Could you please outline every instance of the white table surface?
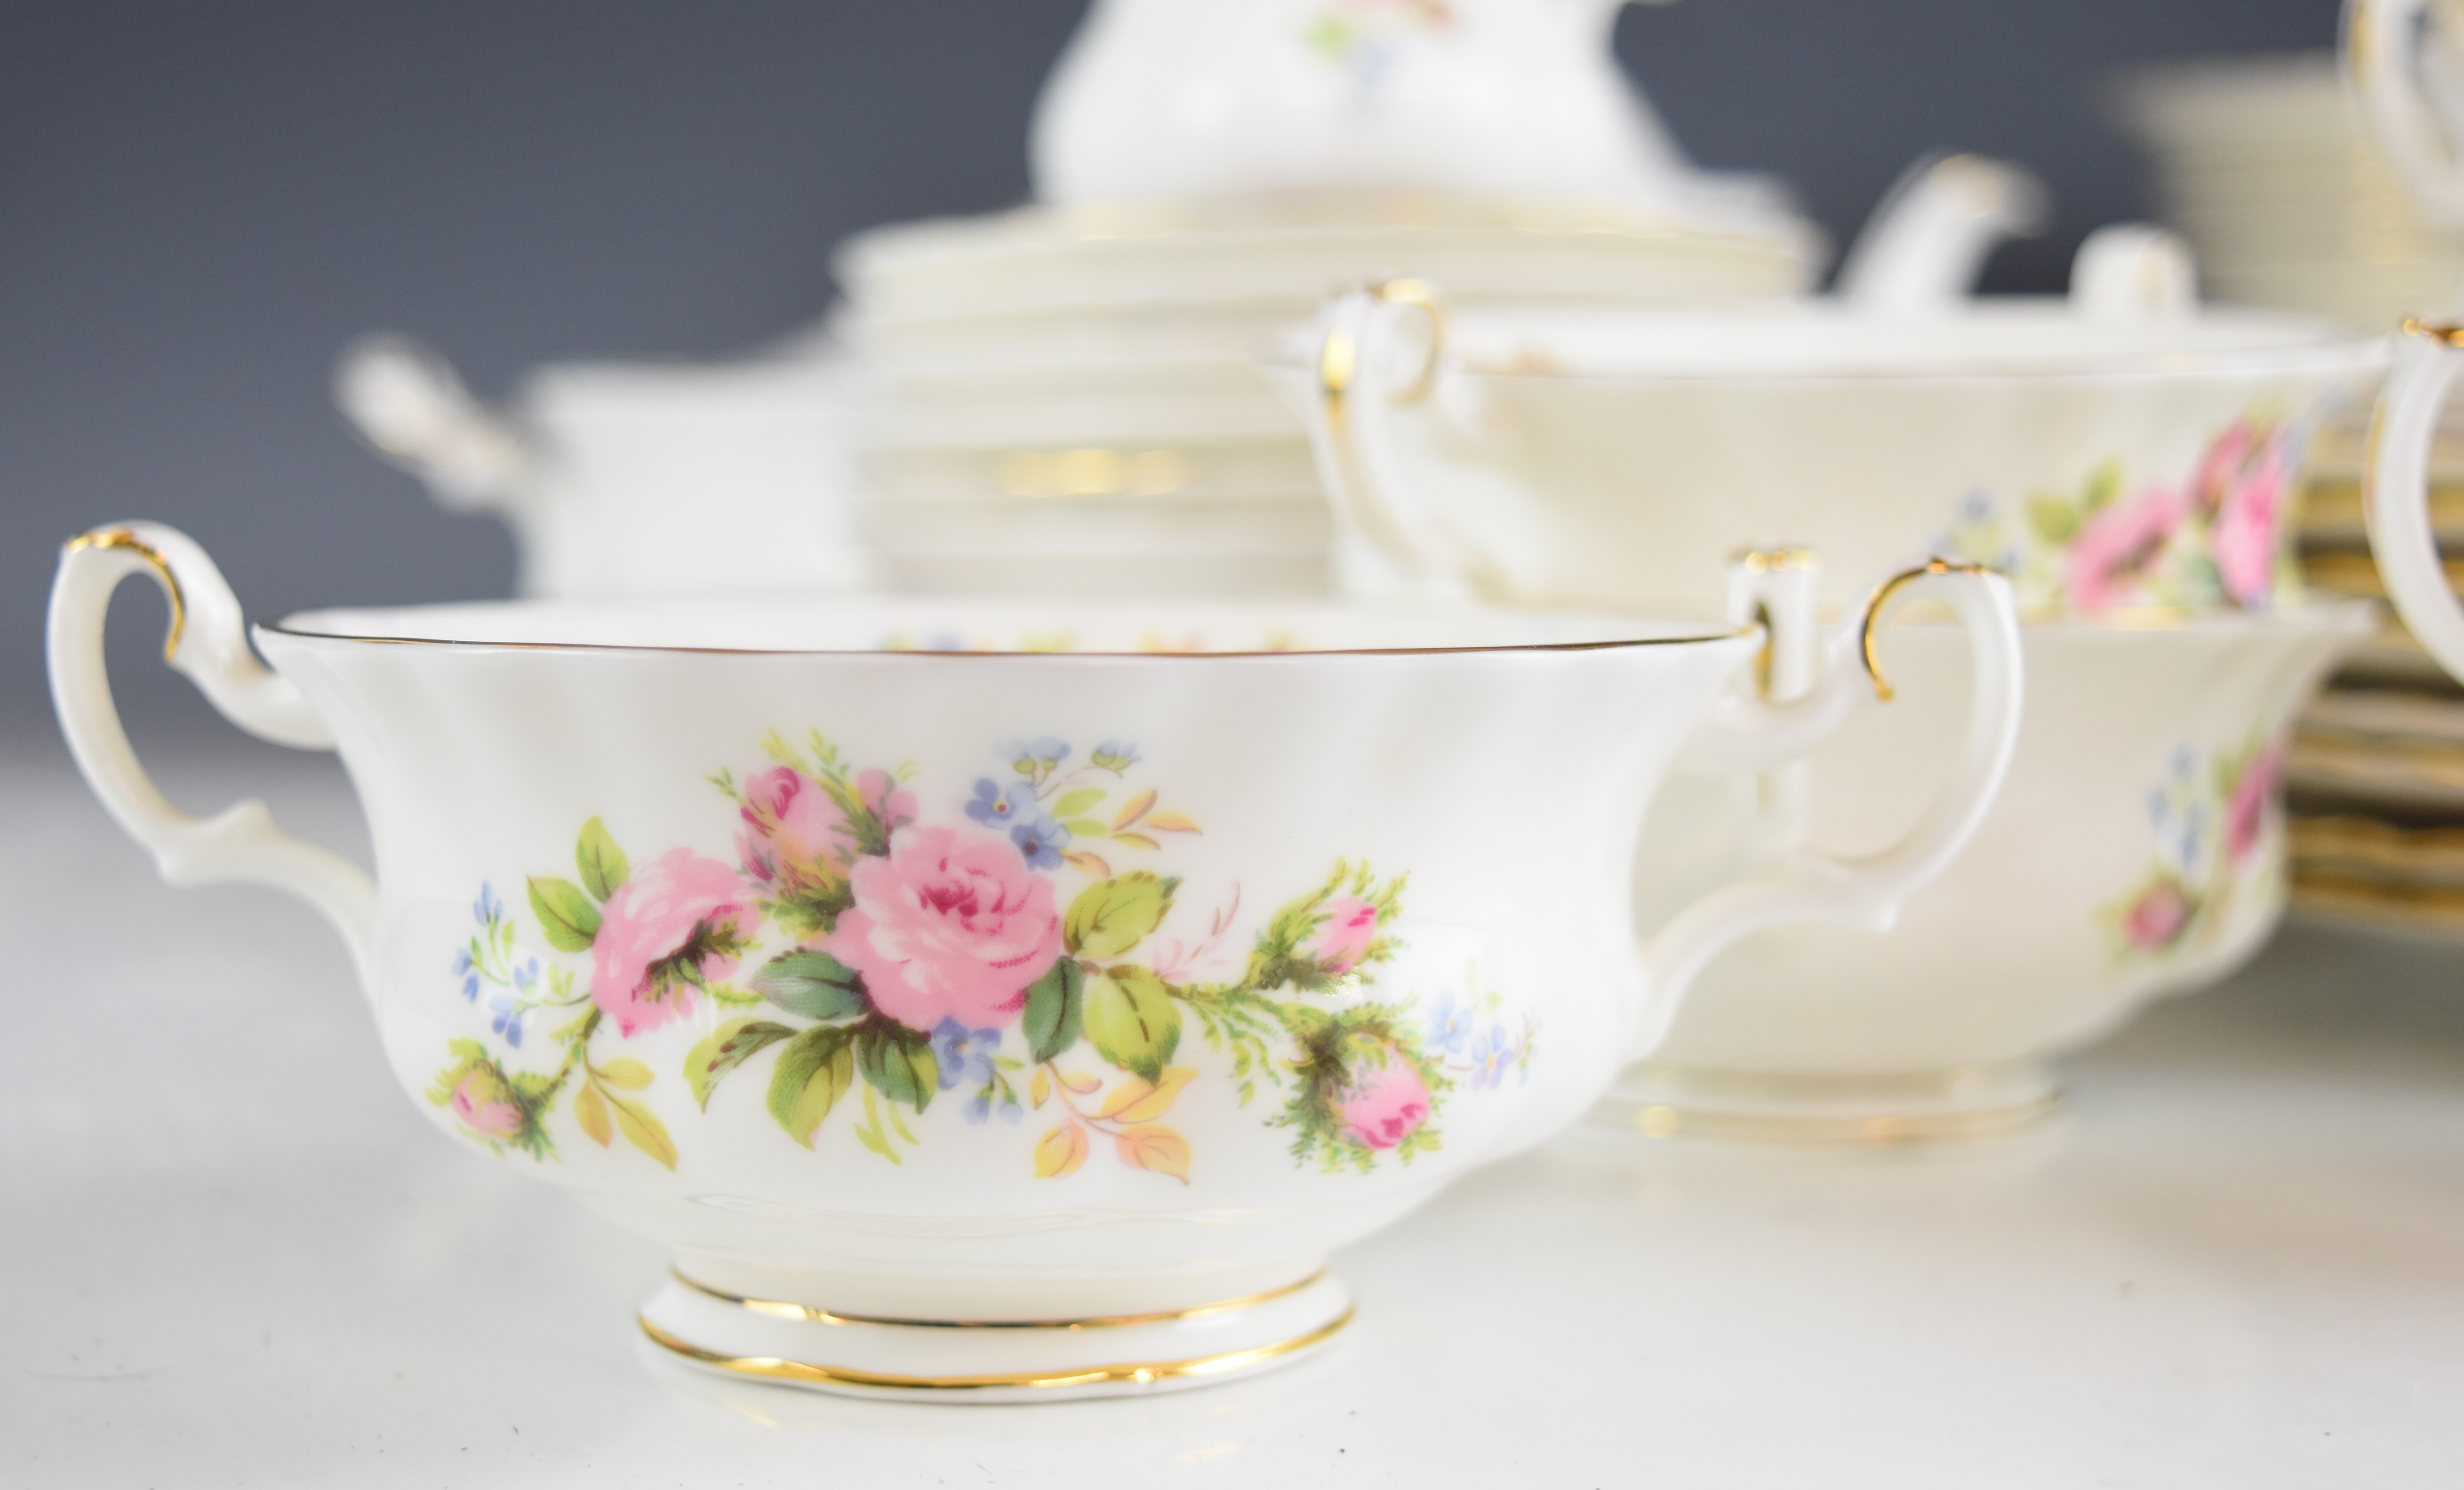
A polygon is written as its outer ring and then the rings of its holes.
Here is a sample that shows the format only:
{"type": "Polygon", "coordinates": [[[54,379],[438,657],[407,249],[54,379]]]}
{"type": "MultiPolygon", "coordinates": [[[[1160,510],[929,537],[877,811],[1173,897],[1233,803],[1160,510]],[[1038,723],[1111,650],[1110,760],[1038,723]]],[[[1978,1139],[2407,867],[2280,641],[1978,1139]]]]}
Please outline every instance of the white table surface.
{"type": "MultiPolygon", "coordinates": [[[[0,1063],[0,1301],[8,1323],[0,1395],[0,1484],[135,1486],[1402,1485],[1612,1486],[2426,1486],[2464,1484],[2464,956],[2297,927],[2251,970],[2209,995],[2169,1004],[2070,1067],[2066,1115],[2026,1139],[1949,1150],[1840,1153],[1576,1137],[1466,1180],[1411,1221],[1343,1255],[1362,1313],[1340,1349],[1286,1372],[1169,1397],[1014,1408],[883,1405],[715,1380],[648,1357],[629,1312],[664,1260],[542,1186],[438,1137],[385,1073],[340,949],[307,910],[258,889],[168,890],[83,794],[56,746],[36,740],[0,757],[0,923],[12,990],[0,1063]]],[[[268,783],[286,822],[342,841],[364,840],[332,765],[277,751],[154,744],[174,796],[198,809],[268,783]]]]}

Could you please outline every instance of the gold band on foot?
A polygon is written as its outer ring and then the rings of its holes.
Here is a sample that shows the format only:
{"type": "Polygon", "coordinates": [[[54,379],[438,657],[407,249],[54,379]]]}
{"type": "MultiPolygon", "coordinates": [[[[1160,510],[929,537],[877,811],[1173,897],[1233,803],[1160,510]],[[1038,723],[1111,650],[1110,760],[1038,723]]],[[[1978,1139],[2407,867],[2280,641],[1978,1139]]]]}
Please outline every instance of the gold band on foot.
{"type": "Polygon", "coordinates": [[[1326,1279],[1329,1270],[1324,1267],[1291,1283],[1239,1298],[1174,1310],[1074,1319],[1029,1321],[952,1321],[847,1314],[793,1302],[758,1299],[722,1290],[690,1277],[680,1269],[671,1269],[676,1281],[698,1294],[769,1317],[798,1322],[830,1324],[933,1328],[1078,1330],[1169,1323],[1213,1316],[1244,1309],[1300,1292],[1326,1279]]]}
{"type": "Polygon", "coordinates": [[[1059,1390],[1111,1385],[1139,1386],[1240,1372],[1314,1346],[1330,1339],[1352,1322],[1357,1306],[1347,1306],[1342,1314],[1319,1327],[1284,1341],[1241,1350],[1177,1361],[1110,1364],[1059,1371],[935,1377],[876,1373],[770,1357],[730,1355],[692,1345],[639,1317],[640,1329],[654,1345],[697,1365],[746,1376],[815,1387],[866,1389],[889,1391],[966,1393],[972,1391],[1028,1389],[1059,1390]]]}

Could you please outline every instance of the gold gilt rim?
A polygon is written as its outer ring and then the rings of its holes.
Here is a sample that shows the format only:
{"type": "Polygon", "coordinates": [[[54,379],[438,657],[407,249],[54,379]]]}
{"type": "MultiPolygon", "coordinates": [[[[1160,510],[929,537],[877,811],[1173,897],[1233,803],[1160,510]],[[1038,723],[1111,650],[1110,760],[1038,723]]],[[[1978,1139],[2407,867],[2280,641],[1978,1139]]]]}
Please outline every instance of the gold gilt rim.
{"type": "Polygon", "coordinates": [[[671,1269],[675,1281],[707,1297],[770,1317],[828,1324],[968,1329],[1032,1329],[1075,1330],[1165,1323],[1206,1317],[1241,1310],[1296,1294],[1327,1279],[1330,1269],[1323,1267],[1296,1281],[1242,1297],[1180,1309],[1087,1318],[1026,1321],[938,1320],[850,1314],[788,1301],[771,1301],[732,1293],[695,1279],[679,1269],[671,1269]]]}
{"type": "Polygon", "coordinates": [[[1565,642],[1538,642],[1435,647],[1368,647],[1201,652],[1090,650],[1081,651],[959,651],[832,648],[738,648],[615,643],[489,641],[319,632],[275,623],[257,623],[254,629],[261,634],[301,640],[486,652],[497,651],[690,656],[1072,660],[1100,659],[1181,662],[1238,659],[1300,659],[1353,656],[1439,656],[1544,653],[1584,653],[1669,646],[1699,646],[1749,636],[1758,630],[1752,625],[1727,627],[1706,626],[1681,634],[1565,642]]]}
{"type": "Polygon", "coordinates": [[[1287,1340],[1246,1349],[1176,1361],[1107,1364],[1069,1370],[935,1377],[881,1373],[759,1356],[737,1356],[695,1346],[637,1317],[641,1331],[654,1344],[686,1360],[740,1375],[814,1386],[835,1386],[914,1392],[963,1392],[1007,1389],[1063,1390],[1111,1384],[1149,1385],[1168,1380],[1225,1374],[1268,1362],[1319,1345],[1349,1325],[1356,1312],[1356,1304],[1323,1325],[1287,1340]]]}
{"type": "Polygon", "coordinates": [[[127,528],[92,530],[69,540],[62,547],[63,556],[88,550],[119,549],[135,553],[149,566],[165,596],[169,611],[169,623],[163,650],[165,661],[173,661],[186,628],[187,609],[184,592],[165,554],[127,528]]]}

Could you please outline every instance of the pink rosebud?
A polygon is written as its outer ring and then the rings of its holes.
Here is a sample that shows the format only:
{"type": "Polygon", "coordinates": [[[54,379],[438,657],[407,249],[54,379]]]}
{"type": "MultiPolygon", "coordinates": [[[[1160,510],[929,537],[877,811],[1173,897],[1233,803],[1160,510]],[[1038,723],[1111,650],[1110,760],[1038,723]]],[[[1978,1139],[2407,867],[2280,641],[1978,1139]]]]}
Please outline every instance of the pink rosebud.
{"type": "Polygon", "coordinates": [[[865,856],[852,873],[853,907],[841,914],[823,947],[861,976],[874,1007],[912,1030],[930,1033],[948,1017],[970,1029],[1001,1028],[1023,1010],[1026,987],[1048,970],[1061,954],[1060,924],[1049,881],[1035,874],[1007,837],[935,827],[907,834],[889,856],[865,856]]]}
{"type": "Polygon", "coordinates": [[[2255,439],[2247,426],[2237,422],[2214,441],[2201,463],[2199,478],[2200,501],[2215,514],[2210,536],[2210,550],[2226,594],[2240,607],[2253,610],[2266,603],[2275,572],[2284,494],[2289,482],[2287,454],[2280,436],[2255,439]]]}
{"type": "Polygon", "coordinates": [[[740,813],[745,825],[736,840],[745,874],[761,883],[776,885],[788,894],[824,892],[845,881],[847,867],[854,856],[853,836],[842,808],[823,789],[796,769],[781,765],[761,772],[745,784],[740,813]]]}
{"type": "Polygon", "coordinates": [[[725,864],[678,848],[645,865],[637,865],[603,906],[603,923],[592,944],[594,969],[590,997],[627,1037],[666,1024],[692,1012],[697,981],[727,978],[737,967],[736,952],[759,923],[737,874],[725,864]]]}
{"type": "Polygon", "coordinates": [[[1417,1066],[1390,1047],[1381,1065],[1359,1074],[1351,1088],[1338,1101],[1337,1107],[1347,1134],[1371,1149],[1391,1149],[1425,1123],[1431,1114],[1430,1096],[1417,1066]]]}
{"type": "Polygon", "coordinates": [[[855,785],[859,797],[881,823],[886,837],[899,828],[913,823],[916,813],[916,800],[912,792],[896,789],[894,780],[890,774],[878,769],[868,768],[856,774],[855,785]]]}
{"type": "Polygon", "coordinates": [[[2074,611],[2090,615],[2141,597],[2143,581],[2159,561],[2188,514],[2183,497],[2170,489],[2155,487],[2125,502],[2113,503],[2093,515],[2073,539],[2065,555],[2065,589],[2074,611]]]}
{"type": "Polygon", "coordinates": [[[2239,864],[2255,849],[2281,778],[2284,753],[2280,744],[2272,744],[2260,750],[2235,780],[2226,806],[2223,843],[2227,861],[2239,864]]]}
{"type": "Polygon", "coordinates": [[[522,1121],[521,1111],[511,1100],[504,1083],[492,1072],[475,1069],[463,1077],[453,1090],[450,1104],[457,1119],[473,1130],[493,1139],[509,1139],[519,1130],[522,1121]]]}
{"type": "Polygon", "coordinates": [[[2182,886],[2173,879],[2165,878],[2150,886],[2127,911],[2123,930],[2130,945],[2144,951],[2158,951],[2169,946],[2186,931],[2194,909],[2182,886]]]}
{"type": "Polygon", "coordinates": [[[1327,902],[1324,919],[1309,955],[1329,972],[1338,975],[1352,971],[1367,953],[1376,936],[1380,913],[1373,903],[1352,897],[1338,897],[1327,902]]]}

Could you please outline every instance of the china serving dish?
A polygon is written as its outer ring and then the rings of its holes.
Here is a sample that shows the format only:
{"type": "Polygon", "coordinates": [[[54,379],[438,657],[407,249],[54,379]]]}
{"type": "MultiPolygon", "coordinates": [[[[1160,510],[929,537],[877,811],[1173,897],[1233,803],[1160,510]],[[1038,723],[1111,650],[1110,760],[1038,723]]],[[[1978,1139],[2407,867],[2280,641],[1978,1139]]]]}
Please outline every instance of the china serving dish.
{"type": "Polygon", "coordinates": [[[1337,558],[1348,593],[1463,590],[1515,602],[1663,606],[1699,599],[1718,559],[1741,545],[1806,544],[1822,554],[1838,601],[1865,577],[1928,552],[1953,552],[2013,572],[2027,614],[2097,614],[2151,609],[2259,610],[2290,581],[2285,504],[2307,433],[2333,400],[2353,395],[2385,363],[2384,344],[2303,317],[2178,304],[2183,271],[2158,239],[2109,256],[2110,236],[2086,247],[2071,301],[1977,300],[1950,314],[1885,317],[1820,301],[1690,310],[1448,317],[1433,286],[1408,281],[1338,299],[1307,345],[1273,367],[1287,396],[1308,406],[1338,519],[1337,558]],[[2145,271],[2171,287],[2134,307],[2129,286],[2145,271]]]}
{"type": "Polygon", "coordinates": [[[1754,630],[1583,616],[923,603],[503,605],[315,612],[250,631],[209,558],[176,531],[140,523],[93,531],[63,552],[48,634],[55,700],[74,755],[102,802],[176,883],[253,879],[308,899],[350,944],[395,1075],[443,1128],[672,1250],[676,1273],[641,1312],[650,1341],[703,1367],[835,1390],[992,1401],[1193,1386],[1291,1359],[1331,1339],[1353,1313],[1326,1254],[1404,1213],[1467,1166],[1523,1148],[1579,1115],[1629,1058],[1655,1046],[1699,966],[1749,929],[1807,918],[1875,928],[1969,836],[2001,777],[2017,726],[2017,622],[2002,579],[1935,565],[1878,589],[1861,619],[1822,637],[1813,691],[1782,705],[1732,685],[1764,644],[1754,630]],[[1633,936],[1631,850],[1646,807],[1680,747],[1765,764],[1801,756],[1865,700],[1874,617],[1899,597],[1947,603],[1977,641],[1958,759],[1895,846],[1853,863],[1807,855],[1712,890],[1642,945],[1633,936]],[[242,728],[292,745],[339,749],[369,815],[376,877],[282,833],[254,802],[200,821],[171,808],[145,779],[112,711],[100,635],[111,589],[142,572],[171,597],[168,659],[242,728]],[[1465,782],[1513,780],[1513,813],[1464,815],[1465,782]]]}
{"type": "MultiPolygon", "coordinates": [[[[2380,362],[2381,346],[2299,319],[2189,310],[2179,255],[2161,237],[2107,235],[2085,249],[2073,301],[1893,317],[1815,305],[1699,314],[1528,321],[1484,339],[1423,286],[1404,283],[1349,296],[1322,322],[1317,357],[1278,369],[1288,388],[1310,379],[1322,469],[1350,520],[1345,575],[1356,593],[1481,594],[1528,602],[1667,607],[1706,603],[1683,557],[1796,536],[1855,573],[1929,551],[1965,553],[2015,574],[2030,670],[2023,754],[1983,834],[1892,933],[1851,946],[1779,931],[1736,947],[1705,973],[1721,989],[1615,1097],[1606,1115],[1652,1130],[1806,1139],[1889,1140],[1983,1135],[2041,1115],[2052,1098],[2044,1058],[2111,1028],[2152,996],[2215,977],[2260,943],[2282,910],[2281,770],[2289,722],[2339,656],[2368,636],[2367,607],[2299,606],[2287,586],[2286,508],[2310,411],[2380,362]],[[1847,1008],[1866,1015],[1852,1037],[1832,1022],[1847,1008]]],[[[1657,864],[1725,842],[1755,861],[1807,841],[1853,847],[1866,821],[1932,768],[1911,743],[1866,731],[1791,771],[1663,797],[1641,852],[1657,864]]],[[[1815,611],[1853,585],[1808,570],[1778,599],[1815,611]]],[[[1644,872],[1644,923],[1686,871],[1657,889],[1644,872]]],[[[1917,627],[1895,638],[1921,670],[1927,643],[1917,627]]],[[[1792,667],[1780,657],[1770,675],[1785,698],[1792,667]]]]}
{"type": "Polygon", "coordinates": [[[556,364],[531,371],[504,409],[490,409],[474,399],[441,356],[407,338],[376,335],[346,348],[336,369],[336,401],[363,436],[385,457],[421,479],[444,506],[498,513],[517,537],[523,595],[564,597],[847,589],[864,583],[868,564],[858,525],[860,478],[849,455],[852,396],[845,359],[824,346],[723,364],[556,364]]]}
{"type": "MultiPolygon", "coordinates": [[[[2282,783],[2295,719],[2338,660],[2372,633],[2372,606],[2313,602],[2260,614],[2183,617],[2128,627],[2069,618],[2023,625],[2027,705],[2011,774],[1979,833],[1943,878],[1914,894],[1889,935],[1845,938],[1820,926],[1777,928],[1749,936],[1708,966],[1661,1049],[1615,1086],[1598,1117],[1650,1134],[1855,1144],[1978,1138],[2020,1126],[2050,1111],[2057,1096],[2049,1057],[2096,1040],[2158,997],[2208,986],[2257,951],[2283,915],[2289,876],[2282,783]]],[[[1880,643],[1885,673],[1907,689],[1906,704],[1862,718],[1781,782],[1736,781],[1729,798],[1671,784],[1644,827],[1639,863],[1642,925],[1658,924],[1707,865],[1737,873],[1774,850],[1719,851],[1754,840],[1737,823],[1762,823],[1764,844],[1809,842],[1847,854],[1869,844],[1926,791],[1942,766],[1931,711],[1959,707],[1958,647],[1950,628],[1913,623],[1893,628],[1880,643]],[[1783,788],[1787,818],[1754,798],[1783,788]]]]}

